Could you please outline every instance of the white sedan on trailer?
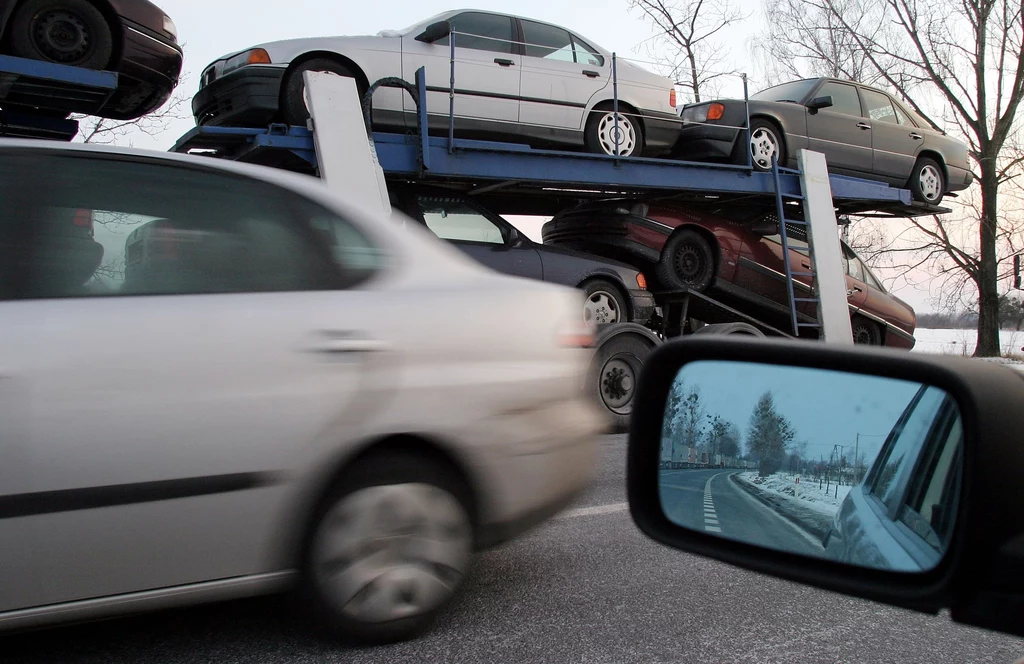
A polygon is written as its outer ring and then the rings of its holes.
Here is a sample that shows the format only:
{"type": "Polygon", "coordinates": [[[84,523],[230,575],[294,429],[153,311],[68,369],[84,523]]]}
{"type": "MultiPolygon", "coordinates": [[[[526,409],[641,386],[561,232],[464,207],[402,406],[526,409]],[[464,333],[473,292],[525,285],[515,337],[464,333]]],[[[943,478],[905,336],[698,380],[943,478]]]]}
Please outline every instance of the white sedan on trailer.
{"type": "MultiPolygon", "coordinates": [[[[219,59],[203,70],[192,107],[198,125],[263,126],[274,120],[304,126],[309,116],[303,97],[304,71],[326,71],[355,78],[361,92],[380,79],[397,76],[411,83],[418,68],[425,68],[428,107],[431,129],[448,128],[451,48],[454,39],[455,71],[455,128],[459,137],[520,140],[533,144],[583,147],[593,152],[629,156],[668,154],[680,134],[673,81],[622,59],[617,60],[618,122],[614,113],[613,54],[567,29],[525,18],[486,11],[471,10],[445,12],[400,31],[384,31],[375,36],[321,37],[266,43],[219,59]]],[[[403,130],[416,128],[415,102],[407,92],[394,88],[381,88],[373,96],[373,122],[377,128],[403,130]]]]}
{"type": "Polygon", "coordinates": [[[406,637],[425,628],[461,585],[472,551],[506,541],[557,512],[586,484],[596,461],[594,435],[604,423],[580,393],[592,338],[580,322],[581,295],[573,289],[493,273],[414,225],[369,215],[343,203],[312,177],[189,156],[23,141],[0,141],[0,526],[0,628],[16,628],[296,588],[325,625],[342,635],[380,641],[406,637]]]}

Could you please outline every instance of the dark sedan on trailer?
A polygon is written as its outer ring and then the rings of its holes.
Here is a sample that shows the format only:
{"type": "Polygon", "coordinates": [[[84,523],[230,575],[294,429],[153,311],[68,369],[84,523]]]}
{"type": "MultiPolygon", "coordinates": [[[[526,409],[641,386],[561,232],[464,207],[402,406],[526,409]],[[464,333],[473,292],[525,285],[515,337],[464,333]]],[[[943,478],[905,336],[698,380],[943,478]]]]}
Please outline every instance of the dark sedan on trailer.
{"type": "MultiPolygon", "coordinates": [[[[650,275],[654,291],[688,289],[705,292],[783,329],[789,329],[790,314],[783,248],[775,214],[754,206],[747,208],[736,204],[707,209],[669,201],[646,201],[621,200],[585,204],[557,215],[542,228],[543,243],[564,246],[629,263],[650,275]]],[[[911,349],[915,343],[916,315],[910,306],[886,291],[881,282],[848,245],[842,243],[843,261],[854,340],[858,343],[911,349]]],[[[787,224],[790,269],[794,273],[807,273],[812,268],[804,227],[787,224]]],[[[812,279],[794,274],[795,296],[803,298],[810,297],[812,279]]],[[[816,304],[805,302],[797,304],[801,322],[816,321],[816,304]]]]}
{"type": "MultiPolygon", "coordinates": [[[[177,30],[172,20],[159,8],[146,0],[0,0],[0,52],[9,55],[96,70],[109,70],[118,73],[118,88],[97,115],[119,120],[132,120],[155,110],[165,103],[178,83],[183,61],[182,49],[177,42],[177,30]]],[[[49,111],[63,111],[58,100],[49,111]]],[[[8,101],[6,108],[18,108],[18,103],[8,101]]]]}
{"type": "Polygon", "coordinates": [[[695,160],[724,160],[747,164],[747,146],[755,169],[770,170],[774,159],[782,166],[795,167],[798,150],[805,148],[824,153],[832,173],[877,180],[912,191],[915,199],[936,206],[945,194],[967,188],[972,182],[966,144],[948,136],[897,99],[880,90],[849,81],[827,78],[815,78],[795,81],[775,86],[749,96],[750,134],[749,144],[743,129],[747,117],[743,100],[725,99],[687,105],[678,110],[684,123],[674,154],[677,158],[695,160]]]}
{"type": "Polygon", "coordinates": [[[647,290],[646,277],[628,264],[559,247],[549,247],[533,242],[505,219],[467,196],[428,186],[391,182],[388,187],[393,207],[425,225],[438,237],[449,242],[477,261],[499,272],[578,288],[584,292],[583,320],[596,324],[627,322],[646,323],[652,316],[655,306],[652,293],[647,290]]]}

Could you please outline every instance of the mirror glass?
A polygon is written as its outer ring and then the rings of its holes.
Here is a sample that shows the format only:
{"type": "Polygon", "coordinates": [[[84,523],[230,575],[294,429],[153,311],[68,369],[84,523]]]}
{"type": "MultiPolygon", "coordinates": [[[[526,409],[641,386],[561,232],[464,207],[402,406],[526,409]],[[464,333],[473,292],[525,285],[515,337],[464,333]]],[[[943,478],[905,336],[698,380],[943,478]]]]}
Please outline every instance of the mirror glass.
{"type": "Polygon", "coordinates": [[[666,400],[660,452],[660,500],[665,517],[679,526],[754,545],[871,568],[921,573],[937,566],[948,546],[959,504],[963,453],[963,427],[959,409],[951,395],[936,387],[891,378],[811,368],[725,361],[697,361],[682,367],[666,400]]]}

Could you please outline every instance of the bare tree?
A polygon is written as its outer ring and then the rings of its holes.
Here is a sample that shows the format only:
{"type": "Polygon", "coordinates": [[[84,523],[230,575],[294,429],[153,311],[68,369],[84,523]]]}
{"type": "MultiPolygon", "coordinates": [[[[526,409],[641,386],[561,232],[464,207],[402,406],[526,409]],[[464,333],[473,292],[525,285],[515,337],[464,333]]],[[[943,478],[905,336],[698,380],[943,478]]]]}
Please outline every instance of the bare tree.
{"type": "Polygon", "coordinates": [[[747,18],[740,10],[732,6],[728,0],[630,0],[630,7],[641,11],[647,19],[656,28],[655,41],[660,46],[668,46],[669,53],[662,58],[671,69],[669,76],[688,89],[693,101],[700,102],[704,91],[715,80],[730,73],[722,70],[726,65],[726,51],[715,39],[724,29],[747,18]]]}
{"type": "Polygon", "coordinates": [[[179,87],[165,104],[153,112],[133,120],[117,120],[77,114],[70,116],[79,122],[79,132],[76,140],[86,143],[105,144],[120,144],[131,145],[133,135],[145,134],[152,137],[164,133],[173,121],[189,118],[189,98],[179,87]]]}
{"type": "MultiPolygon", "coordinates": [[[[1017,110],[1024,96],[1024,28],[1021,3],[1001,0],[784,0],[815,20],[774,26],[772,37],[783,31],[789,40],[811,44],[833,42],[841,46],[831,51],[804,50],[802,63],[812,74],[838,72],[885,85],[894,90],[920,115],[938,127],[939,119],[967,142],[978,184],[976,214],[952,215],[949,220],[937,216],[911,221],[905,241],[917,242],[917,246],[889,247],[914,254],[917,267],[930,265],[952,282],[976,290],[979,314],[976,356],[998,355],[1000,239],[1007,240],[1005,216],[1000,217],[1001,187],[1018,175],[1024,156],[1013,149],[1018,124],[1017,110]],[[847,64],[837,66],[830,58],[843,58],[847,64]]],[[[771,12],[780,0],[767,0],[766,11],[771,12]]]]}

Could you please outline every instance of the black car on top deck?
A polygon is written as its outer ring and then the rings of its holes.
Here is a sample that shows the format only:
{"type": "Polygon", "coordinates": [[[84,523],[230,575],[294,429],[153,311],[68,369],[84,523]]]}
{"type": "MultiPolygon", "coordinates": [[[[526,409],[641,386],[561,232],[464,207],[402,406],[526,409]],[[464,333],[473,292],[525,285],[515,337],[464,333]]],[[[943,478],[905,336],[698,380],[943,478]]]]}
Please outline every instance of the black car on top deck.
{"type": "MultiPolygon", "coordinates": [[[[773,158],[783,167],[796,167],[796,156],[801,147],[824,153],[831,173],[882,181],[899,188],[909,188],[917,200],[936,206],[945,194],[967,188],[973,181],[966,144],[947,135],[887,92],[858,83],[832,78],[813,78],[788,82],[759,92],[749,97],[750,131],[749,149],[755,169],[770,170],[773,158]]],[[[746,112],[743,99],[722,99],[683,106],[678,110],[684,123],[673,157],[690,160],[723,160],[746,164],[745,137],[746,112]]]]}

